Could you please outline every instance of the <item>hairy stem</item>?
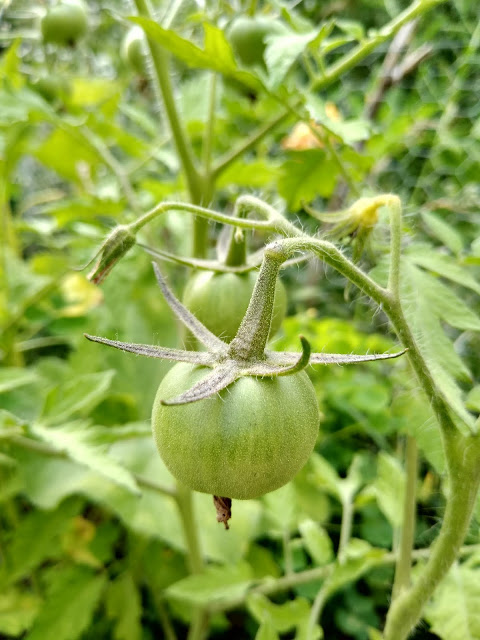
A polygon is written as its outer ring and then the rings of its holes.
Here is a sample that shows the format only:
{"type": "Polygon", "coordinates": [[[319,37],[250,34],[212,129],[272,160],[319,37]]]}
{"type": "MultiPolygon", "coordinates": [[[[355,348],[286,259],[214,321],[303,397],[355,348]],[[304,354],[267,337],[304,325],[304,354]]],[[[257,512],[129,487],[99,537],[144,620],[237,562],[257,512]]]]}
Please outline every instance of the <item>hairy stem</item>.
{"type": "MultiPolygon", "coordinates": [[[[205,219],[246,229],[253,229],[276,232],[283,230],[284,224],[284,220],[279,215],[275,218],[264,220],[253,220],[235,217],[219,213],[213,210],[193,204],[177,202],[164,202],[155,207],[129,226],[130,230],[134,233],[138,232],[143,226],[152,221],[158,216],[173,210],[186,212],[194,214],[205,219]]],[[[298,234],[303,233],[285,220],[285,228],[287,224],[294,228],[298,234]]]]}
{"type": "Polygon", "coordinates": [[[401,246],[402,224],[402,215],[400,199],[397,196],[391,195],[386,203],[389,210],[390,218],[390,266],[388,287],[395,300],[399,300],[400,292],[399,288],[400,276],[401,246]]]}
{"type": "Polygon", "coordinates": [[[384,633],[385,640],[405,640],[420,618],[423,608],[444,576],[448,573],[451,566],[456,559],[468,529],[475,503],[480,482],[480,466],[478,462],[480,454],[480,439],[472,436],[465,438],[455,434],[448,438],[448,456],[450,461],[449,492],[442,528],[438,537],[434,544],[429,560],[414,586],[407,591],[399,594],[391,606],[387,616],[387,621],[384,633]]]}
{"type": "Polygon", "coordinates": [[[418,455],[416,440],[412,436],[408,435],[406,441],[405,461],[406,475],[406,484],[403,511],[402,526],[400,534],[400,542],[397,561],[396,561],[394,585],[393,586],[393,599],[410,586],[410,577],[412,558],[412,552],[414,540],[416,513],[416,494],[418,455]]]}

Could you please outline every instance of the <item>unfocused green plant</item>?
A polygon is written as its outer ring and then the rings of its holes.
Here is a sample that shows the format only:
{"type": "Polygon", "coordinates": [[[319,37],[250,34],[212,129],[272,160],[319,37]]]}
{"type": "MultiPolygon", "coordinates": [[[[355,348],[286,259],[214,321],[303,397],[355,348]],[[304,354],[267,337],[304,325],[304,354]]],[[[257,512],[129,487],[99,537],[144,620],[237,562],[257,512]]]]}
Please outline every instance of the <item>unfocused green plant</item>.
{"type": "Polygon", "coordinates": [[[478,636],[478,486],[480,475],[477,417],[479,412],[478,303],[478,105],[471,80],[479,59],[475,2],[451,3],[418,0],[401,12],[395,3],[358,3],[338,17],[334,5],[207,4],[203,11],[187,0],[162,7],[138,0],[128,9],[106,1],[87,4],[88,29],[76,48],[41,40],[40,20],[53,3],[39,9],[19,0],[1,9],[0,47],[0,330],[0,635],[33,639],[203,637],[312,638],[328,637],[397,640],[407,637],[456,640],[478,636]],[[177,348],[180,333],[151,276],[152,254],[179,295],[188,279],[206,271],[248,279],[257,267],[282,263],[281,280],[286,285],[289,312],[269,351],[299,351],[298,335],[307,337],[312,352],[350,354],[391,353],[400,342],[410,350],[399,361],[309,369],[322,415],[318,440],[309,461],[292,482],[256,500],[235,500],[230,531],[216,523],[211,498],[175,483],[155,449],[148,420],[166,365],[86,343],[82,333],[177,348]],[[281,25],[262,38],[263,63],[251,66],[236,55],[230,36],[239,12],[260,23],[281,25]],[[134,23],[145,33],[144,65],[133,69],[118,53],[134,23]],[[240,248],[248,238],[249,255],[228,259],[223,227],[240,248]]]}

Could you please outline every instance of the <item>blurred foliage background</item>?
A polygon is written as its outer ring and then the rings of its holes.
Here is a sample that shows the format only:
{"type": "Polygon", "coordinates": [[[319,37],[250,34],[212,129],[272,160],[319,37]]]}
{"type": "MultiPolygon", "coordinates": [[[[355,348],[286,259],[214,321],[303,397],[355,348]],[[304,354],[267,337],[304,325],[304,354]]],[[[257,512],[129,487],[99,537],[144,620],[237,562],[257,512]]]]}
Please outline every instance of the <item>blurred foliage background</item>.
{"type": "MultiPolygon", "coordinates": [[[[99,288],[79,268],[90,260],[111,227],[131,220],[163,199],[189,199],[179,160],[147,60],[135,70],[121,51],[135,11],[127,2],[88,1],[88,32],[74,47],[43,44],[39,24],[50,2],[7,1],[0,10],[0,208],[1,212],[0,317],[0,636],[8,638],[113,638],[120,640],[186,637],[195,610],[209,608],[208,638],[305,638],[313,601],[329,569],[336,568],[314,638],[377,640],[389,603],[405,480],[402,465],[404,434],[415,435],[421,452],[415,544],[419,563],[437,533],[444,503],[443,460],[437,427],[406,361],[311,370],[323,416],[316,451],[293,483],[256,501],[236,502],[229,532],[216,523],[210,496],[194,495],[196,530],[207,566],[200,576],[191,573],[182,515],[170,493],[174,482],[157,455],[150,433],[149,418],[153,397],[167,365],[87,344],[83,332],[150,344],[179,345],[179,331],[154,282],[149,255],[136,246],[99,288]],[[345,503],[355,512],[347,562],[340,567],[334,563],[345,503]]],[[[358,198],[389,191],[400,195],[406,211],[404,283],[409,316],[452,398],[465,398],[472,413],[480,413],[479,307],[480,71],[478,4],[472,0],[455,0],[435,6],[396,37],[381,43],[323,91],[304,90],[314,71],[321,73],[324,53],[334,62],[408,7],[403,0],[306,2],[258,2],[257,13],[283,20],[297,34],[295,54],[273,49],[266,69],[249,70],[269,86],[266,92],[218,73],[212,102],[212,71],[188,64],[188,49],[171,58],[171,74],[179,113],[197,159],[212,125],[211,156],[222,159],[277,115],[282,105],[301,94],[303,104],[225,166],[207,204],[229,213],[238,194],[256,193],[312,232],[329,233],[381,281],[385,273],[388,233],[385,214],[380,209],[375,226],[363,229],[341,214],[358,198]]],[[[289,313],[272,348],[296,350],[300,332],[310,339],[315,352],[382,352],[395,347],[385,316],[331,270],[312,260],[281,272],[289,293],[289,313]]],[[[479,620],[473,614],[479,585],[477,522],[469,533],[469,561],[457,566],[425,612],[425,622],[414,634],[416,640],[480,638],[479,620]],[[455,620],[456,635],[443,635],[442,615],[455,620]]],[[[229,22],[256,3],[187,1],[155,4],[159,24],[168,24],[181,38],[202,45],[205,22],[228,33],[229,22]]],[[[171,212],[141,232],[143,244],[182,255],[191,253],[191,217],[171,212]]],[[[189,270],[167,261],[162,267],[180,294],[189,270]]],[[[209,224],[209,255],[213,255],[220,228],[209,224]]],[[[262,246],[267,238],[255,233],[249,240],[252,249],[262,246]]]]}

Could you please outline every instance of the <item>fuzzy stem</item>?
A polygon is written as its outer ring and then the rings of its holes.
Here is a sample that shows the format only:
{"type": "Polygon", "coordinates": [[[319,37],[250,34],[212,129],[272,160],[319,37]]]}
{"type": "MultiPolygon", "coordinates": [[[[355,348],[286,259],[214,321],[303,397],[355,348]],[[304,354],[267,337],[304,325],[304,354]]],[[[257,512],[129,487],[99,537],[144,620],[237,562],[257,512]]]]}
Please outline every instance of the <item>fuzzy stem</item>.
{"type": "Polygon", "coordinates": [[[450,481],[449,492],[444,519],[440,533],[433,547],[429,561],[412,588],[400,594],[391,606],[387,616],[387,621],[384,633],[385,640],[405,640],[420,618],[424,606],[440,582],[445,576],[456,559],[467,532],[475,504],[480,481],[480,468],[478,461],[480,454],[480,442],[478,437],[459,437],[458,433],[449,438],[448,455],[450,462],[450,481]]]}
{"type": "Polygon", "coordinates": [[[229,352],[231,356],[243,360],[254,360],[262,358],[268,338],[271,323],[274,301],[276,281],[283,258],[278,258],[264,259],[252,295],[248,308],[236,335],[230,344],[229,352]]]}
{"type": "Polygon", "coordinates": [[[227,253],[225,260],[225,265],[229,267],[236,267],[246,265],[247,257],[246,243],[245,234],[241,232],[239,234],[234,227],[230,233],[230,235],[227,253]]]}
{"type": "Polygon", "coordinates": [[[408,435],[406,441],[405,463],[406,469],[406,484],[403,511],[402,527],[400,534],[400,542],[398,556],[395,571],[395,576],[392,595],[394,600],[403,591],[407,589],[410,585],[410,577],[415,528],[416,504],[416,494],[418,455],[416,440],[412,436],[408,435]]]}
{"type": "Polygon", "coordinates": [[[402,219],[401,200],[396,196],[390,196],[387,205],[390,216],[390,266],[388,287],[395,299],[398,300],[400,295],[400,290],[399,286],[400,278],[401,246],[402,224],[402,219]]]}

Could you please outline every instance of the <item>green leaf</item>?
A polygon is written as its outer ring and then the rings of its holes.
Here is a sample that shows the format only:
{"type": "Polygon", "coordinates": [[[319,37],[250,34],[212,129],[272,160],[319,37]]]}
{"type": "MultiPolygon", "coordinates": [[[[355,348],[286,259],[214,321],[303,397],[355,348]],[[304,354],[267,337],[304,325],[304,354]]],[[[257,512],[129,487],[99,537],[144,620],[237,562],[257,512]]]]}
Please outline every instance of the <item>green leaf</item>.
{"type": "Polygon", "coordinates": [[[264,55],[266,64],[269,72],[269,86],[273,89],[279,86],[282,82],[295,61],[308,46],[318,38],[318,32],[314,31],[298,34],[290,31],[284,34],[276,34],[268,35],[265,40],[267,44],[264,55]]]}
{"type": "Polygon", "coordinates": [[[106,608],[108,617],[115,620],[113,636],[114,640],[141,640],[142,636],[142,628],[141,623],[142,607],[139,593],[132,576],[130,572],[125,572],[109,584],[106,596],[106,608]]]}
{"type": "Polygon", "coordinates": [[[422,296],[428,304],[432,306],[432,312],[452,326],[460,329],[480,331],[480,318],[455,293],[438,279],[412,266],[410,269],[410,275],[414,277],[415,283],[422,296]]]}
{"type": "Polygon", "coordinates": [[[480,413],[480,385],[476,385],[468,394],[466,401],[466,407],[470,410],[475,412],[480,413]]]}
{"type": "Polygon", "coordinates": [[[289,207],[295,211],[301,208],[302,202],[310,202],[318,196],[327,197],[331,196],[335,187],[337,171],[323,150],[316,149],[297,152],[290,152],[287,159],[282,165],[278,183],[279,194],[287,201],[289,207]]]}
{"type": "Polygon", "coordinates": [[[385,452],[381,452],[378,457],[377,468],[377,476],[373,488],[379,508],[388,520],[393,528],[398,527],[402,524],[405,487],[405,474],[398,460],[385,452]]]}
{"type": "Polygon", "coordinates": [[[249,163],[242,159],[241,161],[233,163],[221,174],[217,183],[219,188],[225,188],[234,185],[252,188],[262,188],[271,183],[278,176],[278,167],[269,162],[268,163],[264,160],[257,160],[249,163]]]}
{"type": "Polygon", "coordinates": [[[274,629],[280,633],[285,633],[296,627],[298,627],[308,621],[310,613],[310,607],[308,601],[304,598],[298,597],[283,604],[273,604],[265,595],[258,593],[250,593],[247,599],[247,608],[251,615],[260,623],[270,620],[274,629]]]}
{"type": "Polygon", "coordinates": [[[33,434],[59,451],[64,452],[73,460],[101,474],[113,482],[118,484],[136,494],[140,493],[134,478],[129,471],[107,454],[107,446],[98,441],[98,436],[95,428],[84,422],[72,422],[60,427],[47,427],[40,424],[35,424],[30,428],[33,434]]]}
{"type": "Polygon", "coordinates": [[[455,564],[435,592],[424,612],[424,616],[431,626],[431,631],[443,640],[478,640],[480,636],[480,617],[478,613],[478,604],[480,600],[480,570],[463,565],[455,564]]]}
{"type": "Polygon", "coordinates": [[[6,562],[0,566],[0,584],[5,585],[26,577],[39,565],[47,559],[56,559],[62,554],[61,537],[70,525],[71,520],[78,512],[80,507],[78,499],[65,502],[53,511],[46,511],[36,510],[23,517],[21,521],[12,534],[12,538],[9,542],[6,562]]]}
{"type": "Polygon", "coordinates": [[[342,498],[340,488],[341,480],[336,471],[320,454],[313,453],[310,459],[313,469],[312,478],[319,488],[341,501],[342,498]]]}
{"type": "Polygon", "coordinates": [[[433,251],[429,247],[422,246],[416,247],[409,251],[406,257],[417,265],[465,287],[469,288],[480,295],[480,285],[468,269],[459,264],[456,259],[450,256],[433,251]]]}
{"type": "Polygon", "coordinates": [[[0,633],[5,635],[17,637],[30,628],[41,606],[41,599],[29,591],[12,588],[0,594],[0,633]]]}
{"type": "Polygon", "coordinates": [[[28,369],[9,367],[11,368],[0,369],[0,393],[26,385],[36,381],[37,377],[36,373],[28,369]]]}
{"type": "Polygon", "coordinates": [[[231,46],[222,31],[216,27],[204,22],[205,37],[204,50],[190,41],[181,37],[173,30],[164,29],[154,21],[141,17],[131,17],[130,20],[140,25],[148,36],[184,63],[191,68],[209,69],[234,78],[254,89],[261,89],[261,82],[252,74],[238,69],[231,46]]]}
{"type": "Polygon", "coordinates": [[[261,624],[259,628],[255,637],[255,640],[279,640],[279,637],[276,631],[272,621],[270,618],[266,618],[261,624]]]}
{"type": "Polygon", "coordinates": [[[303,520],[299,525],[299,530],[304,542],[305,547],[316,564],[322,566],[330,562],[333,558],[333,545],[331,540],[324,528],[319,525],[311,519],[303,520]]]}
{"type": "Polygon", "coordinates": [[[353,20],[336,19],[335,24],[338,28],[346,34],[359,41],[363,39],[365,35],[364,27],[360,22],[352,21],[353,20]]]}
{"type": "Polygon", "coordinates": [[[71,182],[76,183],[80,186],[83,185],[81,172],[79,172],[79,167],[84,166],[88,166],[92,173],[95,173],[96,167],[104,161],[96,150],[90,145],[85,140],[74,127],[68,127],[64,126],[61,129],[56,127],[49,137],[34,151],[33,155],[42,163],[47,167],[55,171],[62,177],[71,182]]]}
{"type": "Polygon", "coordinates": [[[204,606],[208,604],[217,603],[234,598],[241,597],[245,594],[252,583],[253,579],[252,568],[244,562],[235,565],[213,566],[209,567],[201,574],[191,575],[175,583],[166,590],[167,597],[184,602],[191,606],[204,606]]]}
{"type": "Polygon", "coordinates": [[[421,215],[424,222],[433,236],[435,237],[447,247],[455,254],[459,254],[463,248],[463,240],[459,233],[449,224],[433,213],[427,212],[422,212],[421,215]]]}
{"type": "Polygon", "coordinates": [[[328,579],[328,592],[331,594],[350,582],[356,581],[369,570],[378,564],[387,552],[383,549],[372,548],[367,542],[358,539],[352,538],[347,546],[346,553],[346,561],[341,564],[337,563],[333,572],[328,579]]]}
{"type": "Polygon", "coordinates": [[[48,392],[41,418],[42,424],[55,424],[62,423],[71,416],[79,414],[83,416],[88,414],[92,408],[105,398],[115,372],[111,370],[79,376],[60,384],[48,392]]]}
{"type": "Polygon", "coordinates": [[[77,640],[88,627],[103,590],[106,580],[106,575],[96,575],[86,568],[77,566],[59,570],[52,574],[45,602],[26,640],[44,640],[49,637],[58,640],[77,640]]]}

